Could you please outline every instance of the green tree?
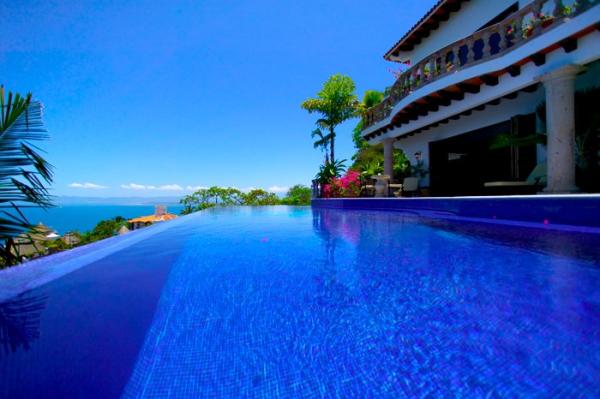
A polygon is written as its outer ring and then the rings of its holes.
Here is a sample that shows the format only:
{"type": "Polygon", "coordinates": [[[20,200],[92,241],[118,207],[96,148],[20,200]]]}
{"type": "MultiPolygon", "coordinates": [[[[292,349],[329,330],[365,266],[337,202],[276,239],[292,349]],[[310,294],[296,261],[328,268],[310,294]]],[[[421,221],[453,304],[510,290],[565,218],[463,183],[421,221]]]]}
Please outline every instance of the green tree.
{"type": "Polygon", "coordinates": [[[6,98],[4,88],[0,86],[0,231],[0,263],[5,266],[16,264],[20,260],[13,254],[14,237],[33,229],[34,225],[30,224],[23,214],[20,208],[29,207],[51,207],[51,200],[45,185],[52,182],[52,167],[40,154],[32,142],[47,139],[47,134],[42,121],[42,106],[40,102],[32,100],[31,93],[24,96],[10,92],[6,98]]]}
{"type": "Polygon", "coordinates": [[[359,104],[355,92],[355,85],[351,78],[342,74],[337,74],[330,77],[325,83],[322,89],[317,94],[316,98],[309,98],[302,103],[301,107],[311,113],[317,113],[322,117],[317,120],[317,127],[328,131],[330,152],[329,157],[330,162],[335,161],[335,139],[336,135],[335,128],[342,123],[359,115],[359,104]]]}
{"type": "MultiPolygon", "coordinates": [[[[362,101],[359,105],[359,112],[363,118],[365,116],[367,111],[374,106],[378,105],[384,98],[384,93],[374,90],[367,90],[364,95],[362,101]]],[[[361,119],[356,126],[353,131],[353,141],[356,149],[360,150],[368,144],[364,139],[361,134],[364,126],[362,118],[361,119]]]]}
{"type": "Polygon", "coordinates": [[[244,195],[244,205],[255,206],[277,205],[280,204],[280,201],[276,194],[268,192],[262,189],[253,189],[244,195]]]}
{"type": "Polygon", "coordinates": [[[90,231],[84,234],[82,238],[82,243],[89,243],[93,242],[114,236],[121,227],[127,225],[127,220],[120,216],[111,219],[103,220],[97,223],[95,227],[90,231]]]}
{"type": "Polygon", "coordinates": [[[244,193],[237,189],[228,187],[226,188],[215,186],[205,189],[200,189],[193,193],[182,198],[180,202],[184,207],[181,212],[182,216],[190,213],[217,206],[227,206],[244,205],[245,199],[244,193]]]}
{"type": "Polygon", "coordinates": [[[302,205],[310,205],[312,192],[310,188],[303,185],[295,185],[289,189],[285,197],[281,201],[282,204],[287,205],[301,206],[302,205]]]}

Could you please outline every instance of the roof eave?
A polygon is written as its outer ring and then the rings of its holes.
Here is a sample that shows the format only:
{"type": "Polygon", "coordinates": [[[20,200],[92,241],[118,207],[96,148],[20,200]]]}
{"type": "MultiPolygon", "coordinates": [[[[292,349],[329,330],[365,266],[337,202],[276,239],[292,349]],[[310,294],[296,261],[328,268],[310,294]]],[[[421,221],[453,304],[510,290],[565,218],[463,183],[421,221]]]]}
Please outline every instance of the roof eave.
{"type": "MultiPolygon", "coordinates": [[[[447,14],[444,8],[448,3],[457,5],[448,10],[448,15],[453,12],[458,11],[458,10],[463,2],[469,0],[440,0],[403,36],[390,50],[385,53],[384,57],[387,61],[396,62],[401,62],[401,60],[393,58],[395,53],[406,51],[401,48],[409,44],[407,43],[414,38],[416,33],[420,31],[426,24],[431,24],[432,18],[441,13],[441,15],[447,14]]],[[[448,19],[444,17],[438,21],[434,21],[434,26],[437,22],[439,26],[439,22],[448,19]]],[[[431,31],[437,29],[436,25],[431,31]]]]}

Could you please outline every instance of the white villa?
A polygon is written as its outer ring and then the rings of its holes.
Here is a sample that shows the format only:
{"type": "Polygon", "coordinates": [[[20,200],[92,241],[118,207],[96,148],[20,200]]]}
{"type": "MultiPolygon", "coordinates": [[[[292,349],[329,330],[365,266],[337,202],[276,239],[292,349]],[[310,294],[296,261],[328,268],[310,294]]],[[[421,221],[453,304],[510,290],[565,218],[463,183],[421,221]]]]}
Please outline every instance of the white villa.
{"type": "MultiPolygon", "coordinates": [[[[600,86],[600,0],[441,0],[384,55],[385,60],[409,65],[392,86],[383,102],[370,110],[364,120],[363,137],[371,144],[384,143],[385,175],[392,175],[394,147],[401,148],[413,163],[418,159],[423,160],[430,173],[420,182],[435,195],[459,195],[480,194],[489,188],[502,187],[504,182],[535,184],[540,192],[555,193],[577,192],[576,175],[576,95],[600,86]],[[504,148],[493,149],[489,144],[500,135],[516,138],[533,137],[536,133],[546,135],[546,144],[531,142],[527,145],[510,144],[504,148]],[[534,170],[538,174],[528,179],[534,170]]],[[[595,108],[600,115],[600,97],[595,108]]]]}

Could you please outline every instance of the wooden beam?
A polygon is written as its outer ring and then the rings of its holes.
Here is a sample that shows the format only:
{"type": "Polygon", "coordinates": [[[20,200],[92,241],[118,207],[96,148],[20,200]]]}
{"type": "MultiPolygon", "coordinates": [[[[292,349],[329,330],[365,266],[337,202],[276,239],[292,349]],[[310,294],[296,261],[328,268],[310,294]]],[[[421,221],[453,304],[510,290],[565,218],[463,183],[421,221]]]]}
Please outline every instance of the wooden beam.
{"type": "Polygon", "coordinates": [[[490,86],[494,86],[498,85],[499,81],[498,77],[493,75],[484,75],[480,77],[482,78],[481,79],[486,85],[490,86]]]}
{"type": "Polygon", "coordinates": [[[449,106],[452,102],[448,99],[437,97],[430,96],[425,98],[425,101],[429,104],[431,104],[437,106],[449,106]]]}
{"type": "Polygon", "coordinates": [[[480,92],[480,87],[479,85],[463,83],[459,83],[458,86],[461,91],[468,93],[475,94],[480,92]]]}
{"type": "Polygon", "coordinates": [[[449,12],[456,12],[460,10],[461,6],[461,2],[457,2],[455,3],[451,3],[448,8],[449,12]]]}
{"type": "Polygon", "coordinates": [[[413,107],[414,112],[419,116],[425,116],[428,114],[427,110],[423,107],[417,104],[414,104],[413,107]]]}
{"type": "Polygon", "coordinates": [[[437,112],[439,110],[439,106],[433,103],[427,103],[427,104],[423,106],[429,111],[432,112],[437,112]]]}
{"type": "Polygon", "coordinates": [[[566,53],[570,53],[578,48],[578,42],[577,38],[567,38],[559,43],[566,53]]]}
{"type": "Polygon", "coordinates": [[[410,121],[416,121],[418,118],[418,116],[414,113],[408,113],[407,116],[410,121]]]}
{"type": "Polygon", "coordinates": [[[537,53],[530,56],[531,59],[537,67],[544,65],[546,61],[546,55],[542,53],[537,53]]]}
{"type": "Polygon", "coordinates": [[[520,75],[521,73],[521,67],[518,65],[512,65],[508,67],[508,72],[512,77],[516,77],[520,75]]]}
{"type": "Polygon", "coordinates": [[[430,29],[435,30],[440,26],[439,21],[436,19],[432,19],[434,20],[430,20],[429,25],[430,29]]]}
{"type": "Polygon", "coordinates": [[[447,90],[442,90],[439,92],[443,99],[444,98],[452,100],[456,100],[459,101],[464,99],[464,93],[460,92],[454,92],[447,90]]]}

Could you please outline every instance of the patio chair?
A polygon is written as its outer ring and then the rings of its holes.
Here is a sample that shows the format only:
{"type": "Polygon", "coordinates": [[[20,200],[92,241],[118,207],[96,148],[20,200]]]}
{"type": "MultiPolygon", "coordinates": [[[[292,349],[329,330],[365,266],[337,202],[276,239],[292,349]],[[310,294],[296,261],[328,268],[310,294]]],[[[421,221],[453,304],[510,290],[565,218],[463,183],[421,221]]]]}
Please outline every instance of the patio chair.
{"type": "Polygon", "coordinates": [[[496,181],[484,183],[484,187],[489,190],[506,192],[511,193],[517,192],[520,193],[534,193],[539,191],[546,186],[547,167],[546,162],[537,164],[525,181],[496,181]]]}
{"type": "Polygon", "coordinates": [[[414,196],[418,195],[419,185],[419,178],[415,177],[408,177],[403,180],[401,189],[394,194],[397,196],[414,196]]]}

